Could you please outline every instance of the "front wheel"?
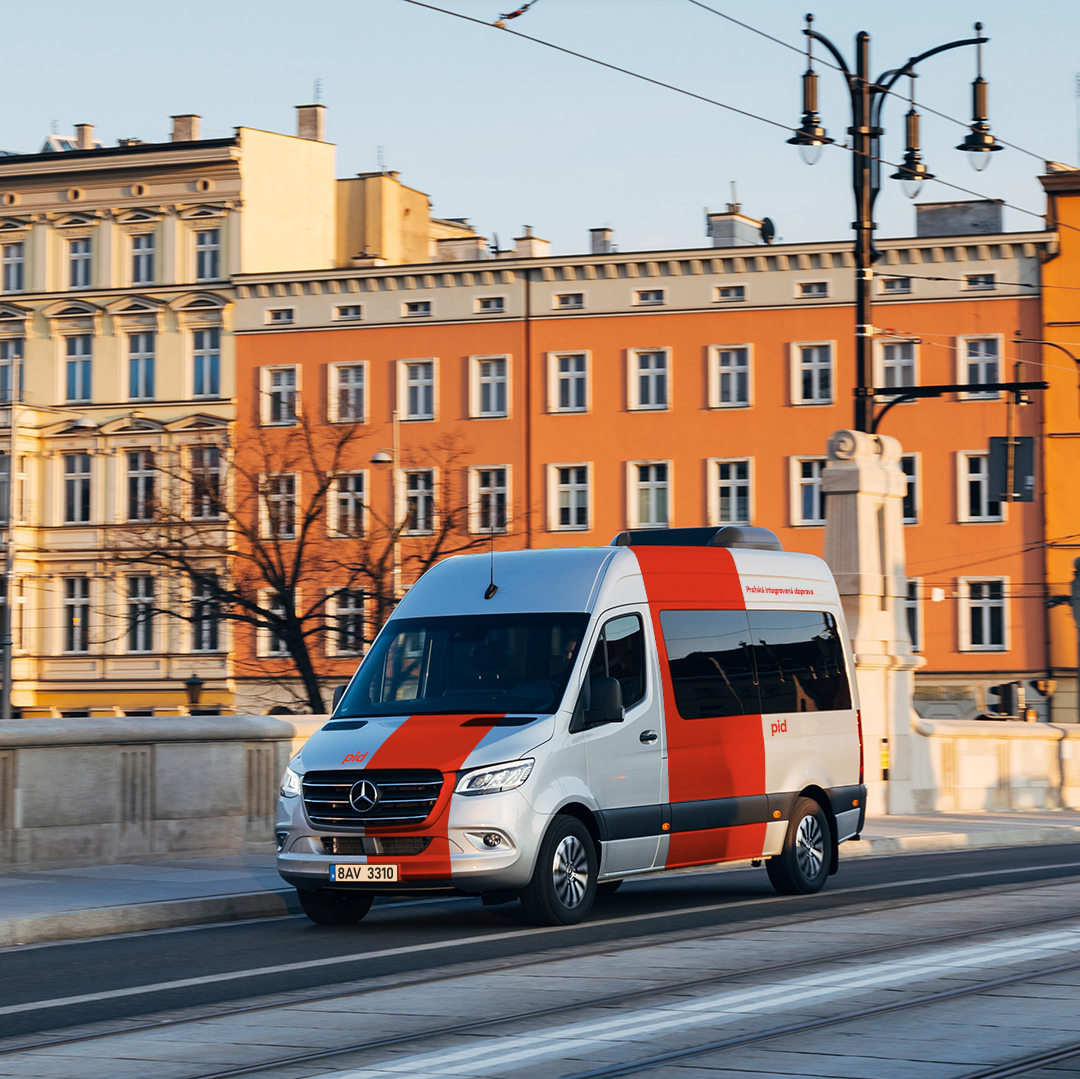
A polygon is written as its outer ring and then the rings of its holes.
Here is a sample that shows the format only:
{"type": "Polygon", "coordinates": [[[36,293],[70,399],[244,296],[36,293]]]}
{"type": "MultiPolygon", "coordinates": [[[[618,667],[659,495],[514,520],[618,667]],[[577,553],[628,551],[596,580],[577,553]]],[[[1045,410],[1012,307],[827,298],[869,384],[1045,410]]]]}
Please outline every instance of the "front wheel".
{"type": "Polygon", "coordinates": [[[541,925],[566,925],[579,923],[588,915],[595,897],[598,860],[595,845],[586,827],[574,817],[561,816],[556,818],[542,841],[534,875],[521,894],[522,905],[529,919],[541,925]]]}
{"type": "Polygon", "coordinates": [[[313,892],[298,889],[297,894],[302,910],[309,919],[320,925],[332,925],[353,924],[362,920],[371,908],[374,896],[370,893],[323,889],[313,892]]]}
{"type": "Polygon", "coordinates": [[[831,837],[828,822],[824,812],[818,803],[802,796],[794,804],[792,816],[781,852],[765,861],[770,882],[778,893],[787,895],[816,893],[822,888],[828,875],[831,837]]]}

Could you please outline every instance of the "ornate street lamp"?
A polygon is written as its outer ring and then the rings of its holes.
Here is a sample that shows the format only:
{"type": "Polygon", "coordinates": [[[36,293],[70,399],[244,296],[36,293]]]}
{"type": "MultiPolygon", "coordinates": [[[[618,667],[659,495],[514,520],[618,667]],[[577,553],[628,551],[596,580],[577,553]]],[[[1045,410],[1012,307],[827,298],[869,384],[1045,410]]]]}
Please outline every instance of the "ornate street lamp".
{"type": "MultiPolygon", "coordinates": [[[[803,118],[789,142],[798,147],[803,158],[812,165],[831,141],[821,123],[817,112],[817,76],[813,69],[812,42],[819,41],[835,59],[849,89],[852,123],[848,129],[853,153],[853,187],[856,211],[854,252],[856,267],[856,349],[855,430],[871,431],[873,400],[871,342],[874,334],[871,317],[872,303],[873,264],[882,256],[872,243],[876,226],[872,213],[880,188],[881,111],[888,95],[901,77],[916,78],[914,69],[921,61],[944,51],[972,45],[978,46],[976,79],[973,84],[974,114],[970,134],[958,148],[972,154],[972,160],[984,168],[991,152],[1002,149],[989,133],[987,117],[987,85],[981,74],[981,46],[987,39],[981,35],[982,23],[975,23],[976,37],[943,44],[910,59],[902,66],[885,72],[875,80],[870,79],[869,36],[864,30],[856,36],[856,64],[853,72],[836,46],[812,28],[813,15],[806,15],[807,69],[803,76],[803,118]]],[[[919,145],[919,116],[913,105],[914,91],[906,118],[907,145],[903,162],[890,178],[900,180],[909,197],[916,197],[924,181],[933,177],[921,160],[919,145]]]]}

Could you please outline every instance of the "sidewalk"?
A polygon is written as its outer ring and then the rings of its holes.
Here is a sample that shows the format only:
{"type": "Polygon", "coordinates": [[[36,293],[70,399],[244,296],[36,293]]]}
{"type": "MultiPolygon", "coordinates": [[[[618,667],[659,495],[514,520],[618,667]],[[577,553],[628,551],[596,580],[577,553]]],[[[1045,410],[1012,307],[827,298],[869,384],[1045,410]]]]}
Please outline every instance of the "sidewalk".
{"type": "MultiPolygon", "coordinates": [[[[294,893],[275,873],[273,853],[238,856],[36,871],[0,873],[0,947],[75,939],[212,922],[279,916],[298,911],[294,893]]],[[[859,841],[841,845],[841,858],[970,849],[982,847],[1080,843],[1080,811],[960,814],[870,818],[859,841]]]]}

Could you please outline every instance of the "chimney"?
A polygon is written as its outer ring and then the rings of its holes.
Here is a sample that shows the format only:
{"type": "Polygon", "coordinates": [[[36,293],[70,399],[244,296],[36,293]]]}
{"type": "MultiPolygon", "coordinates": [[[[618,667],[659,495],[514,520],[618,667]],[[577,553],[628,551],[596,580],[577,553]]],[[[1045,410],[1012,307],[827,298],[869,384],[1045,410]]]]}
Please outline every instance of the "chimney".
{"type": "Polygon", "coordinates": [[[298,137],[314,141],[324,141],[325,106],[318,104],[296,106],[297,112],[297,133],[298,137]]]}
{"type": "Polygon", "coordinates": [[[591,254],[595,255],[599,255],[611,253],[612,249],[611,237],[613,231],[609,228],[590,228],[591,244],[591,254]]]}
{"type": "Polygon", "coordinates": [[[181,114],[172,116],[173,126],[171,141],[175,142],[194,141],[199,140],[199,124],[200,116],[196,114],[181,114]]]}
{"type": "Polygon", "coordinates": [[[94,149],[94,126],[91,124],[75,124],[76,138],[76,149],[94,149]]]}
{"type": "Polygon", "coordinates": [[[728,203],[725,212],[710,212],[706,207],[706,235],[711,237],[713,247],[756,246],[766,242],[761,231],[763,222],[748,217],[742,214],[738,203],[728,203]]]}
{"type": "Polygon", "coordinates": [[[531,226],[524,226],[523,236],[515,238],[514,257],[530,258],[547,256],[550,252],[550,242],[533,236],[531,226]]]}
{"type": "Polygon", "coordinates": [[[969,235],[991,235],[1003,232],[1002,203],[998,200],[956,200],[937,203],[923,203],[916,205],[916,236],[920,238],[930,238],[969,235]]]}

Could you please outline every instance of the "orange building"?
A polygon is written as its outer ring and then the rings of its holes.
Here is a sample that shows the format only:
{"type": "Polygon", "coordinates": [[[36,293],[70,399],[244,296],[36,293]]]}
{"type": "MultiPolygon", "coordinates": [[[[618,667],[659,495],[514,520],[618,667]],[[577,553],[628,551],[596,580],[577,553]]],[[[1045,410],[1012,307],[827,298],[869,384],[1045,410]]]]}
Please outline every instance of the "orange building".
{"type": "MultiPolygon", "coordinates": [[[[292,394],[307,425],[358,424],[341,466],[353,495],[361,492],[368,522],[404,520],[408,542],[422,544],[441,510],[461,509],[463,524],[478,540],[495,530],[497,547],[607,544],[620,529],[748,521],[774,529],[788,550],[824,551],[820,478],[828,435],[852,424],[854,371],[852,257],[847,242],[615,253],[602,233],[585,256],[521,255],[533,237],[523,237],[513,255],[478,261],[241,276],[235,318],[239,423],[266,429],[300,422],[279,412],[281,392],[292,394]],[[392,446],[395,411],[401,440],[397,476],[379,472],[371,457],[392,446]]],[[[874,385],[972,384],[972,391],[892,407],[880,428],[901,440],[910,481],[905,509],[912,631],[927,664],[918,677],[918,708],[931,717],[975,714],[987,683],[1046,677],[1047,633],[1043,597],[1043,511],[1040,503],[1006,503],[990,485],[988,442],[1007,433],[1008,395],[973,387],[1013,377],[1014,336],[1040,337],[1039,265],[1055,244],[1052,233],[984,233],[879,240],[874,385]]],[[[1032,406],[1015,411],[1016,435],[1038,436],[1043,406],[1037,393],[1032,406]]],[[[340,678],[356,661],[327,656],[324,676],[340,678]]]]}

